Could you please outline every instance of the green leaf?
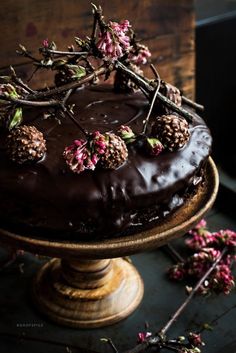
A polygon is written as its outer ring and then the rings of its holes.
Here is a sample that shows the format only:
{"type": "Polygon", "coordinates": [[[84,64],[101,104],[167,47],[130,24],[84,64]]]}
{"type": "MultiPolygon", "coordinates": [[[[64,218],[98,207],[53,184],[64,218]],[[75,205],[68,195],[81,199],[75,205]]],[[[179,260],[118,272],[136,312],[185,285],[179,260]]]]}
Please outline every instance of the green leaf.
{"type": "Polygon", "coordinates": [[[19,125],[22,121],[22,109],[21,107],[17,107],[15,111],[9,125],[9,130],[11,130],[19,125]]]}
{"type": "Polygon", "coordinates": [[[85,76],[86,74],[86,69],[82,66],[77,66],[75,69],[75,74],[71,77],[74,78],[79,79],[85,76]]]}
{"type": "Polygon", "coordinates": [[[16,91],[15,87],[9,84],[9,88],[8,93],[9,91],[9,96],[12,98],[18,98],[19,96],[17,92],[16,91]]]}
{"type": "Polygon", "coordinates": [[[66,60],[61,60],[63,59],[55,61],[54,60],[54,65],[53,63],[54,68],[57,68],[55,69],[62,67],[60,66],[65,66],[66,64],[66,60]]]}
{"type": "Polygon", "coordinates": [[[75,41],[78,46],[80,46],[84,45],[84,41],[78,37],[75,37],[75,41]]]}

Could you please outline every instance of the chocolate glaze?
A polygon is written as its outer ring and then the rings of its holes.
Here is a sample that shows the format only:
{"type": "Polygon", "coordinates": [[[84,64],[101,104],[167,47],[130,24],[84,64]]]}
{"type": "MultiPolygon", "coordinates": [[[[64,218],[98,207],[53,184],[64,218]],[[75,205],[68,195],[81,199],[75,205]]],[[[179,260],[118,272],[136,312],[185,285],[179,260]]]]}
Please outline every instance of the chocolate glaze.
{"type": "MultiPolygon", "coordinates": [[[[44,237],[71,239],[80,239],[85,235],[89,238],[115,235],[153,226],[156,221],[181,205],[190,189],[200,180],[199,175],[202,165],[209,155],[212,141],[209,131],[202,119],[196,115],[191,127],[191,137],[189,143],[181,150],[174,152],[165,151],[157,157],[151,157],[145,154],[144,150],[134,144],[129,147],[129,157],[126,163],[116,170],[103,170],[98,168],[94,171],[86,171],[80,174],[73,174],[66,165],[62,155],[64,148],[72,143],[74,139],[82,137],[77,127],[67,118],[61,119],[61,124],[53,118],[45,119],[42,111],[36,113],[31,109],[25,114],[26,123],[34,125],[43,132],[47,142],[47,154],[43,160],[34,164],[21,166],[14,164],[6,157],[3,134],[0,139],[0,196],[1,218],[7,224],[15,225],[19,230],[22,225],[44,237]]],[[[93,88],[80,89],[73,96],[69,104],[76,103],[75,115],[85,129],[91,132],[97,130],[101,132],[115,130],[122,124],[129,124],[136,133],[142,131],[142,122],[147,113],[148,103],[141,93],[136,93],[131,95],[114,93],[110,86],[98,86],[93,88]]],[[[158,106],[153,113],[154,118],[158,113],[158,106]]]]}

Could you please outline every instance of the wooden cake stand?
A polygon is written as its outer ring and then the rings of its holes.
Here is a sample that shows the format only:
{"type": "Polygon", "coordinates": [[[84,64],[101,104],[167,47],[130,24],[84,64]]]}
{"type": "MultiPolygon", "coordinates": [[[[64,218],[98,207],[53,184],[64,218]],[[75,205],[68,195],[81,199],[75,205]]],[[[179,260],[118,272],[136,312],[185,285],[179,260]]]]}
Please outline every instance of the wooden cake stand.
{"type": "Polygon", "coordinates": [[[201,219],[214,203],[217,194],[219,181],[216,166],[210,157],[207,165],[204,185],[199,188],[199,192],[180,208],[162,224],[150,230],[144,231],[134,235],[101,241],[84,243],[80,242],[74,243],[51,241],[33,238],[26,235],[17,235],[4,229],[0,229],[0,240],[3,244],[35,253],[55,257],[41,268],[35,277],[33,285],[33,298],[38,309],[55,322],[68,326],[84,328],[100,327],[112,324],[126,317],[137,308],[143,297],[143,281],[134,266],[122,257],[161,246],[172,239],[183,235],[201,219]]]}

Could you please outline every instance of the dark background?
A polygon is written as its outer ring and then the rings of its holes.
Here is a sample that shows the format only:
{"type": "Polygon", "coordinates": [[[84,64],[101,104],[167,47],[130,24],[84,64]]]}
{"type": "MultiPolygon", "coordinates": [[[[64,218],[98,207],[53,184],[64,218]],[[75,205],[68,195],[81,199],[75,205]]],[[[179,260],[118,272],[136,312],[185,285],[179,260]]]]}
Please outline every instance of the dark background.
{"type": "MultiPolygon", "coordinates": [[[[213,153],[216,160],[226,173],[232,177],[236,177],[235,117],[236,99],[236,1],[210,0],[198,0],[196,3],[196,15],[197,19],[196,26],[196,96],[199,101],[205,105],[205,115],[214,137],[214,144],[213,153]]],[[[236,191],[235,185],[231,187],[236,191]]]]}

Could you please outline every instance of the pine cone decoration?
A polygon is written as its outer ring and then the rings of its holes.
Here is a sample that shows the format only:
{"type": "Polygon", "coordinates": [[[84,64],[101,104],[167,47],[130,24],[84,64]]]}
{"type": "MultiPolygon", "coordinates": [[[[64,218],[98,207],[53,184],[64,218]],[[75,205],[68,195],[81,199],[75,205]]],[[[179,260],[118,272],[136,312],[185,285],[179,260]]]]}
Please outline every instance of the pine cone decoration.
{"type": "MultiPolygon", "coordinates": [[[[115,91],[120,92],[126,92],[130,93],[138,90],[139,88],[131,79],[127,77],[127,75],[120,70],[117,70],[116,72],[114,84],[115,91]]],[[[129,68],[137,74],[141,76],[143,76],[143,71],[137,65],[130,63],[129,68]]]]}
{"type": "Polygon", "coordinates": [[[79,65],[66,64],[68,65],[63,65],[61,68],[59,65],[59,69],[55,76],[54,80],[57,87],[73,81],[77,80],[86,75],[86,71],[84,67],[79,65]]]}
{"type": "Polygon", "coordinates": [[[179,89],[176,87],[168,83],[165,83],[164,86],[164,95],[178,106],[181,106],[182,104],[182,97],[179,89]]]}
{"type": "Polygon", "coordinates": [[[112,133],[105,133],[105,137],[107,142],[107,147],[105,153],[101,156],[100,163],[101,161],[101,166],[106,169],[116,169],[123,164],[126,160],[128,156],[128,151],[125,142],[118,136],[112,133]]]}
{"type": "Polygon", "coordinates": [[[59,86],[72,82],[73,80],[69,74],[65,71],[61,71],[63,70],[59,71],[55,74],[54,81],[56,86],[59,86]]]}
{"type": "Polygon", "coordinates": [[[189,140],[190,136],[188,124],[186,120],[175,115],[164,115],[157,118],[152,128],[152,135],[158,138],[161,142],[168,150],[173,151],[183,147],[189,140]]]}
{"type": "Polygon", "coordinates": [[[13,130],[8,136],[7,139],[7,152],[11,159],[13,161],[19,164],[22,164],[26,162],[36,161],[42,158],[46,151],[46,141],[45,141],[42,133],[34,126],[29,126],[23,125],[13,130]]]}

